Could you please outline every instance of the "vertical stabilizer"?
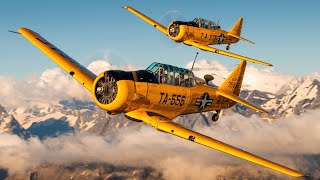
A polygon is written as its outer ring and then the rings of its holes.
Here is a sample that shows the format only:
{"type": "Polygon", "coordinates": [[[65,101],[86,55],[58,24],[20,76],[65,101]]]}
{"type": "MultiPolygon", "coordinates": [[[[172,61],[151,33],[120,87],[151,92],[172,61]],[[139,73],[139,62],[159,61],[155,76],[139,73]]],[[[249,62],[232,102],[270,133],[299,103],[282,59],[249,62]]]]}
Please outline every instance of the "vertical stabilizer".
{"type": "Polygon", "coordinates": [[[239,95],[241,86],[242,84],[243,79],[246,66],[246,61],[244,60],[243,59],[240,63],[233,71],[226,80],[219,88],[220,89],[224,91],[229,92],[236,95],[237,96],[239,95]]]}
{"type": "Polygon", "coordinates": [[[229,34],[230,34],[240,37],[241,33],[242,26],[243,20],[243,19],[244,18],[240,17],[233,27],[231,29],[229,32],[229,34]]]}

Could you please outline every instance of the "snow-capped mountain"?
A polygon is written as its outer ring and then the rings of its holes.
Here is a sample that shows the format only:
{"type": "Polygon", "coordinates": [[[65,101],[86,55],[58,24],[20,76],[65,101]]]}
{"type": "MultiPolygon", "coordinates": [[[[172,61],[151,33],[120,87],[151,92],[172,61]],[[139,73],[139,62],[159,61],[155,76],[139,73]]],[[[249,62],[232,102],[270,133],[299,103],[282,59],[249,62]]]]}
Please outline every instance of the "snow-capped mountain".
{"type": "MultiPolygon", "coordinates": [[[[242,91],[240,96],[248,101],[260,106],[268,111],[271,118],[288,117],[294,114],[299,115],[304,112],[308,110],[316,109],[320,107],[320,81],[314,78],[306,77],[285,84],[281,90],[284,93],[272,94],[267,92],[255,91],[242,91]]],[[[246,116],[251,116],[255,112],[241,105],[237,105],[235,110],[246,116]]]]}
{"type": "Polygon", "coordinates": [[[293,114],[295,114],[299,115],[309,109],[315,109],[320,107],[320,82],[316,79],[311,79],[307,78],[309,79],[304,80],[293,92],[285,96],[281,97],[275,98],[266,103],[262,105],[262,107],[269,111],[276,117],[287,117],[293,114]]]}
{"type": "Polygon", "coordinates": [[[315,73],[310,74],[304,77],[298,77],[289,82],[288,82],[284,85],[281,88],[276,94],[281,95],[281,94],[285,95],[289,95],[290,94],[301,85],[306,81],[311,81],[316,80],[320,81],[320,74],[319,72],[315,72],[315,73]]]}
{"type": "MultiPolygon", "coordinates": [[[[55,137],[62,134],[79,133],[86,133],[100,135],[116,135],[117,131],[121,127],[134,128],[139,128],[145,125],[143,123],[139,123],[126,119],[123,114],[115,115],[111,115],[97,107],[94,103],[75,99],[70,99],[61,101],[56,104],[38,106],[7,108],[0,105],[0,133],[4,132],[17,135],[22,138],[25,139],[35,136],[42,140],[48,137],[55,137]]],[[[265,109],[270,112],[269,117],[262,116],[262,119],[272,120],[281,117],[288,117],[295,114],[298,115],[310,110],[320,108],[320,82],[316,74],[312,75],[289,82],[282,87],[282,93],[272,93],[255,90],[253,91],[243,90],[240,96],[250,102],[265,109]]],[[[38,178],[42,179],[54,174],[57,177],[73,179],[83,179],[87,178],[92,179],[100,177],[112,179],[130,178],[135,179],[163,179],[161,173],[148,167],[119,167],[114,165],[94,163],[90,165],[84,164],[47,165],[39,167],[34,167],[24,174],[20,174],[10,177],[12,179],[23,179],[27,178],[34,179],[38,178]]],[[[177,117],[174,121],[190,129],[198,128],[202,126],[213,126],[217,125],[211,120],[212,112],[199,113],[177,117]]],[[[254,115],[263,115],[237,103],[236,107],[223,111],[224,115],[235,113],[239,113],[247,117],[254,115]]],[[[5,170],[0,169],[0,179],[5,178],[9,176],[5,170]]],[[[223,115],[220,120],[218,121],[223,121],[223,115]]]]}
{"type": "MultiPolygon", "coordinates": [[[[60,134],[84,132],[101,135],[110,134],[114,134],[118,128],[124,127],[139,128],[144,124],[131,121],[125,118],[123,114],[115,115],[110,115],[96,106],[93,102],[87,102],[74,99],[70,100],[63,100],[56,104],[45,106],[24,108],[20,107],[6,110],[0,105],[0,132],[10,132],[18,135],[24,138],[28,138],[32,135],[40,137],[42,139],[48,137],[54,137],[60,134]]],[[[318,72],[314,74],[289,82],[282,87],[281,93],[273,94],[268,92],[243,90],[240,96],[250,102],[265,109],[269,112],[269,116],[264,115],[264,118],[273,119],[281,117],[288,117],[294,114],[299,115],[308,110],[315,109],[320,107],[320,83],[318,79],[320,76],[318,72]]],[[[197,127],[206,126],[211,126],[215,123],[211,120],[212,112],[187,115],[177,117],[174,121],[184,126],[192,129],[197,127]]],[[[237,104],[233,109],[222,112],[225,114],[238,113],[248,117],[258,113],[244,106],[237,104]]]]}
{"type": "Polygon", "coordinates": [[[8,114],[3,106],[0,105],[0,133],[6,132],[12,134],[18,135],[20,137],[24,139],[27,139],[31,137],[31,133],[23,128],[20,124],[14,117],[14,116],[8,114]]]}

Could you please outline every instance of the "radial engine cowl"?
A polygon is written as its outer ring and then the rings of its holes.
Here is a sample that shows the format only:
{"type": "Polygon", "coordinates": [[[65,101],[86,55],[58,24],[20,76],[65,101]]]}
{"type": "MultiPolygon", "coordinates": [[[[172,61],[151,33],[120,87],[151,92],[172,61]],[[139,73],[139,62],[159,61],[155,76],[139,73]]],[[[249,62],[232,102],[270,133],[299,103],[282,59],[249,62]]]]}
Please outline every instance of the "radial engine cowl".
{"type": "Polygon", "coordinates": [[[132,72],[119,71],[117,70],[113,70],[111,71],[107,71],[98,75],[93,84],[93,89],[92,93],[95,103],[101,108],[107,111],[112,114],[117,114],[123,112],[131,104],[134,94],[134,84],[132,80],[126,80],[127,74],[132,72]]]}
{"type": "Polygon", "coordinates": [[[188,35],[187,31],[187,27],[186,25],[182,25],[178,23],[180,22],[174,22],[170,23],[167,29],[167,32],[170,38],[175,41],[177,42],[181,42],[185,41],[188,35]]]}

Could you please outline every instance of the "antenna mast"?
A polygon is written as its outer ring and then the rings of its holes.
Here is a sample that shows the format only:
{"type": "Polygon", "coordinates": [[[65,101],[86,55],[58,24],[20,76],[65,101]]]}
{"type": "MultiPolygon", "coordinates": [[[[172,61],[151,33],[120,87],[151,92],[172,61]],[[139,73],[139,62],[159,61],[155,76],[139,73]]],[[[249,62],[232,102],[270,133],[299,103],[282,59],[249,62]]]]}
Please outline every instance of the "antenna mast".
{"type": "Polygon", "coordinates": [[[197,52],[194,60],[191,68],[191,73],[193,70],[193,68],[196,60],[199,53],[197,52]]]}

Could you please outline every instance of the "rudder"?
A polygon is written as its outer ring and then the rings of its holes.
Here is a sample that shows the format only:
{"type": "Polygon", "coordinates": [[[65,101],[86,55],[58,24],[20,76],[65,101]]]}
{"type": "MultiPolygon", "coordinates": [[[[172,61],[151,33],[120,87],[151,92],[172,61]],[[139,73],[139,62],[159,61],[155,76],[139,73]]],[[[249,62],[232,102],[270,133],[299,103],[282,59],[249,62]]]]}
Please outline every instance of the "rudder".
{"type": "Polygon", "coordinates": [[[246,65],[246,61],[244,60],[242,60],[239,64],[233,71],[226,80],[219,88],[220,89],[224,91],[226,91],[236,95],[239,96],[245,71],[246,65]]]}
{"type": "Polygon", "coordinates": [[[240,17],[233,27],[231,29],[229,32],[229,34],[232,34],[237,36],[240,37],[241,33],[242,26],[243,20],[243,19],[244,18],[240,17]]]}

